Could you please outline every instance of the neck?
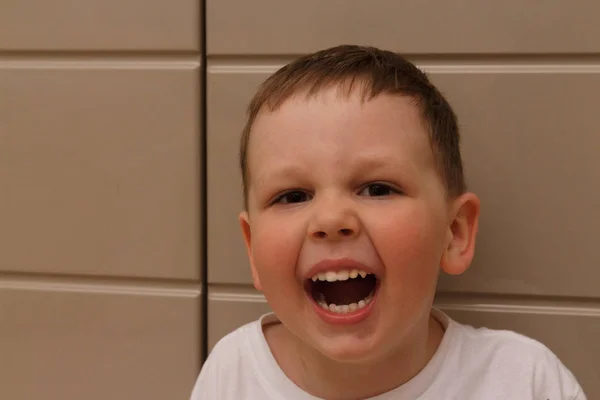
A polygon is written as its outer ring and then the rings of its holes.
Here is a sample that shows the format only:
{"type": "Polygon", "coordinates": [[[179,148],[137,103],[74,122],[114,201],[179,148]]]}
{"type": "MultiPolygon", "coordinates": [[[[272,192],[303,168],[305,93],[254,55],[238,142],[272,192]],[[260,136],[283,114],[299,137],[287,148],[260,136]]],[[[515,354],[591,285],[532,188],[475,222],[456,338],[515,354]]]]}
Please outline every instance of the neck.
{"type": "Polygon", "coordinates": [[[282,325],[278,325],[276,329],[265,332],[273,353],[284,372],[293,382],[305,391],[320,398],[334,400],[353,400],[373,397],[397,388],[415,376],[424,368],[435,353],[445,332],[440,323],[430,316],[420,331],[411,333],[402,347],[383,352],[379,358],[357,363],[335,361],[326,357],[300,340],[282,325]],[[290,351],[293,346],[297,352],[290,351]]]}

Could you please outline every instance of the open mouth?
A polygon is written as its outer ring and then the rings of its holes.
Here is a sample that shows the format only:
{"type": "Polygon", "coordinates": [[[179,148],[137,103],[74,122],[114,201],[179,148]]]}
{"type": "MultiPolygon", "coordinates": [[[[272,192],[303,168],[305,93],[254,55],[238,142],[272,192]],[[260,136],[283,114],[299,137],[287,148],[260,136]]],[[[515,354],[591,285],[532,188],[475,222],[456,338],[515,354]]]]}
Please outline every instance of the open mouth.
{"type": "Polygon", "coordinates": [[[307,281],[306,289],[319,306],[326,310],[340,314],[347,314],[365,308],[373,299],[378,286],[378,280],[376,276],[359,270],[351,270],[349,271],[339,271],[335,272],[331,271],[317,274],[307,281]]]}

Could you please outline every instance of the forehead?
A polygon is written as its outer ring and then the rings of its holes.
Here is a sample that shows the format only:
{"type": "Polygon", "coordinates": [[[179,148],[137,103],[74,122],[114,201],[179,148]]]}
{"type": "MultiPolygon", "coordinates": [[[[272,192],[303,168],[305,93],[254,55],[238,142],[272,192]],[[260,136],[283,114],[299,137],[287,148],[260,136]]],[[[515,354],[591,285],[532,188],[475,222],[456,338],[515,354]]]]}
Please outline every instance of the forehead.
{"type": "Polygon", "coordinates": [[[255,173],[257,169],[274,168],[280,163],[289,163],[295,160],[316,160],[322,157],[342,163],[351,163],[355,157],[394,158],[406,164],[412,164],[416,169],[432,166],[433,159],[427,127],[423,120],[420,108],[412,97],[388,94],[381,94],[371,99],[364,99],[359,92],[344,94],[336,87],[329,87],[308,98],[305,93],[297,94],[288,99],[275,111],[261,111],[254,122],[248,149],[249,168],[255,173]]]}

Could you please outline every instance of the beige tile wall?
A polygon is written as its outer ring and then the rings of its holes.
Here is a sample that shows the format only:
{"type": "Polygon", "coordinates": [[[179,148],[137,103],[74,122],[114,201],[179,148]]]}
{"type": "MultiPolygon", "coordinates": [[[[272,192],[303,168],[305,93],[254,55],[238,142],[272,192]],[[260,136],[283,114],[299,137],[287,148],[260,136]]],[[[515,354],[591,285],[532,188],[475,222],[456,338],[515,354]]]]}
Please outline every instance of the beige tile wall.
{"type": "Polygon", "coordinates": [[[3,1],[0,17],[0,50],[5,51],[22,52],[26,51],[67,52],[90,52],[124,50],[135,51],[196,52],[200,50],[200,16],[201,3],[197,0],[180,0],[174,3],[157,0],[106,0],[102,1],[84,0],[77,1],[65,0],[55,0],[48,2],[40,0],[22,1],[3,1]]]}
{"type": "Polygon", "coordinates": [[[434,55],[455,54],[495,55],[504,54],[590,54],[598,51],[599,42],[591,39],[600,36],[600,27],[597,23],[598,3],[594,0],[580,0],[573,6],[569,6],[562,0],[547,0],[542,3],[511,0],[493,3],[477,0],[463,0],[459,2],[407,0],[392,2],[385,0],[362,1],[358,0],[307,0],[290,3],[276,0],[257,0],[250,2],[235,0],[207,0],[207,51],[210,56],[264,56],[295,55],[344,42],[370,44],[391,48],[410,54],[434,55]]]}
{"type": "Polygon", "coordinates": [[[0,351],[2,358],[0,365],[0,399],[92,399],[96,400],[117,399],[159,399],[186,398],[200,366],[198,350],[200,323],[200,293],[196,284],[170,285],[162,283],[146,284],[105,280],[77,280],[62,278],[51,279],[3,277],[0,283],[0,351]]]}
{"type": "Polygon", "coordinates": [[[590,398],[600,397],[600,369],[598,365],[600,326],[600,256],[595,247],[599,222],[600,191],[595,183],[600,175],[600,162],[597,156],[600,146],[600,114],[596,111],[600,100],[600,43],[589,39],[600,34],[595,18],[600,10],[599,3],[589,0],[571,7],[559,0],[538,3],[517,1],[497,2],[465,1],[458,2],[308,1],[292,3],[264,0],[249,3],[232,0],[207,1],[207,122],[208,270],[208,339],[210,348],[227,332],[269,310],[262,296],[252,289],[248,265],[236,216],[242,206],[237,159],[238,142],[246,106],[258,85],[271,73],[297,55],[341,43],[371,44],[403,52],[429,73],[457,110],[463,130],[463,148],[469,184],[484,201],[477,255],[471,270],[461,277],[441,276],[437,305],[461,322],[516,330],[546,343],[578,377],[590,398]]]}
{"type": "Polygon", "coordinates": [[[195,0],[168,2],[158,0],[52,1],[4,1],[0,6],[0,244],[0,398],[14,400],[49,399],[166,399],[187,398],[201,365],[203,343],[201,265],[201,119],[201,3],[195,0]]]}

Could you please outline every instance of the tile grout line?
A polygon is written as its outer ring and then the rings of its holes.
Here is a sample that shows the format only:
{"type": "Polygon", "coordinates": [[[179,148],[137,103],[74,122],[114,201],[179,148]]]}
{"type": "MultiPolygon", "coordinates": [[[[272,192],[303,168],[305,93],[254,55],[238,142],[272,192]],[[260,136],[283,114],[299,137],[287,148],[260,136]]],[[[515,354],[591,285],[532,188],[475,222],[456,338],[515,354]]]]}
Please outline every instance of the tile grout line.
{"type": "MultiPolygon", "coordinates": [[[[457,292],[441,292],[436,293],[436,303],[450,306],[465,307],[484,305],[492,307],[496,305],[510,307],[555,307],[571,309],[600,309],[600,298],[592,297],[579,297],[563,295],[541,295],[489,293],[457,292]]],[[[234,301],[265,302],[264,296],[255,290],[250,283],[244,284],[208,283],[208,299],[220,301],[234,301]]]]}
{"type": "Polygon", "coordinates": [[[150,284],[137,281],[133,282],[126,282],[76,281],[38,280],[0,279],[0,289],[5,290],[33,291],[42,292],[73,293],[85,293],[127,295],[154,296],[181,297],[187,297],[196,298],[200,296],[202,291],[200,283],[174,284],[170,283],[158,284],[154,283],[150,284]]]}
{"type": "Polygon", "coordinates": [[[199,1],[199,30],[198,34],[200,37],[200,89],[199,98],[200,104],[198,116],[200,127],[200,137],[199,144],[200,148],[201,170],[200,177],[201,181],[200,188],[200,194],[201,212],[200,210],[201,248],[200,273],[202,285],[201,290],[200,325],[201,325],[199,342],[200,364],[202,366],[208,355],[208,320],[208,255],[207,220],[208,216],[207,193],[207,134],[207,52],[207,13],[206,0],[199,1]]]}
{"type": "Polygon", "coordinates": [[[56,282],[60,281],[69,283],[78,283],[119,284],[121,283],[126,284],[135,283],[152,285],[156,284],[160,285],[195,284],[200,283],[197,277],[187,278],[159,277],[153,276],[112,275],[77,274],[73,273],[55,273],[40,271],[32,271],[0,270],[0,282],[4,280],[37,281],[49,281],[56,282]]]}

